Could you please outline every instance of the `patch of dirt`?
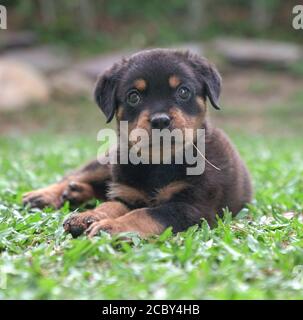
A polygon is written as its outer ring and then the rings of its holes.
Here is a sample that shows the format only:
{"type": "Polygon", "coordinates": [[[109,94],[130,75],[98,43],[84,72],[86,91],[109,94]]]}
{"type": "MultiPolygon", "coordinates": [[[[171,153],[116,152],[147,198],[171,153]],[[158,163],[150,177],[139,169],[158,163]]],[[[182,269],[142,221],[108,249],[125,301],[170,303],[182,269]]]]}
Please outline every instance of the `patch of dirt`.
{"type": "Polygon", "coordinates": [[[222,103],[227,106],[232,106],[232,108],[250,108],[256,111],[260,109],[262,110],[269,106],[286,102],[292,96],[303,88],[303,79],[295,77],[285,73],[279,72],[269,72],[257,70],[238,70],[233,72],[229,72],[223,75],[222,103]]]}

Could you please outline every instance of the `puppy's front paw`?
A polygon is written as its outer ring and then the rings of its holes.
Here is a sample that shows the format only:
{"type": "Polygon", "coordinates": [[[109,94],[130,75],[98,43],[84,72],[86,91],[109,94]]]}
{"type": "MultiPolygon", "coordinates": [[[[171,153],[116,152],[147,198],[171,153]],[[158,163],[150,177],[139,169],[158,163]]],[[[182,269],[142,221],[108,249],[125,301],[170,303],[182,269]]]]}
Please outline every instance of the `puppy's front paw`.
{"type": "Polygon", "coordinates": [[[123,227],[117,220],[111,219],[106,219],[92,223],[88,229],[86,231],[87,236],[90,238],[94,237],[95,236],[101,231],[105,231],[111,234],[116,234],[124,231],[123,228],[123,227]]]}
{"type": "Polygon", "coordinates": [[[56,209],[60,208],[62,204],[61,195],[61,188],[54,185],[49,187],[29,192],[23,195],[23,197],[22,201],[24,206],[28,205],[32,208],[38,208],[42,209],[47,206],[52,207],[56,209]]]}
{"type": "Polygon", "coordinates": [[[88,228],[94,223],[95,223],[106,217],[106,215],[99,212],[98,213],[92,210],[91,211],[87,211],[82,213],[77,214],[73,214],[68,218],[67,218],[63,224],[64,230],[67,232],[71,233],[74,238],[78,237],[79,236],[88,228]]]}
{"type": "Polygon", "coordinates": [[[64,191],[62,195],[62,202],[67,201],[69,201],[73,206],[81,204],[86,202],[94,197],[94,192],[92,187],[89,184],[80,182],[70,181],[66,189],[64,191]]]}

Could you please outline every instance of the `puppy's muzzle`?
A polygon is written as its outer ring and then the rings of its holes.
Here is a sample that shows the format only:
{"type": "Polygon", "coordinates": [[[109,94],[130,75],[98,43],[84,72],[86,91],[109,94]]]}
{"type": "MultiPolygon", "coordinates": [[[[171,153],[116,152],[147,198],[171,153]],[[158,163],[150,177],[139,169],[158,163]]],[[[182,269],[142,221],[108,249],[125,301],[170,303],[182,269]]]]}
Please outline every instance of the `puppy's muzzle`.
{"type": "Polygon", "coordinates": [[[164,129],[169,127],[171,120],[169,116],[167,114],[163,113],[158,113],[154,115],[153,115],[150,120],[152,129],[164,129]]]}

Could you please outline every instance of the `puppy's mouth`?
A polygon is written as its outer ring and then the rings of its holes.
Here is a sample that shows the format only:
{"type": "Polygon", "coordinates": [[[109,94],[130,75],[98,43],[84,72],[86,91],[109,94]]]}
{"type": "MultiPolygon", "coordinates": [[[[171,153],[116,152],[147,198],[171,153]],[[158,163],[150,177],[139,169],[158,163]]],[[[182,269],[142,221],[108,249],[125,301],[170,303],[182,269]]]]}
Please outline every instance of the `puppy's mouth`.
{"type": "Polygon", "coordinates": [[[130,131],[128,138],[130,146],[136,144],[145,149],[147,148],[158,147],[161,149],[172,147],[180,148],[185,147],[195,141],[195,136],[196,132],[192,128],[176,127],[171,126],[164,129],[155,129],[149,128],[149,130],[144,129],[145,134],[141,135],[137,135],[137,131],[133,136],[130,131]],[[187,134],[186,131],[187,129],[191,130],[190,134],[187,134]]]}

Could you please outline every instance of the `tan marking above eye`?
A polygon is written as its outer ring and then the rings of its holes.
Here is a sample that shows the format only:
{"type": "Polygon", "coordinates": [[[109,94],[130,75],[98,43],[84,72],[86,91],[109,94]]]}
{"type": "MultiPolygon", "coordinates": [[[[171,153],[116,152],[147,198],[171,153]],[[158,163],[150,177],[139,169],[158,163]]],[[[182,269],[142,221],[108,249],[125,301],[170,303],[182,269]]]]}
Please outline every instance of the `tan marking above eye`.
{"type": "Polygon", "coordinates": [[[169,77],[169,83],[170,87],[174,89],[178,87],[178,86],[181,82],[181,80],[175,75],[173,75],[169,77]]]}
{"type": "Polygon", "coordinates": [[[145,90],[147,86],[147,82],[143,79],[138,79],[134,81],[134,86],[137,90],[142,91],[144,91],[145,90]]]}

